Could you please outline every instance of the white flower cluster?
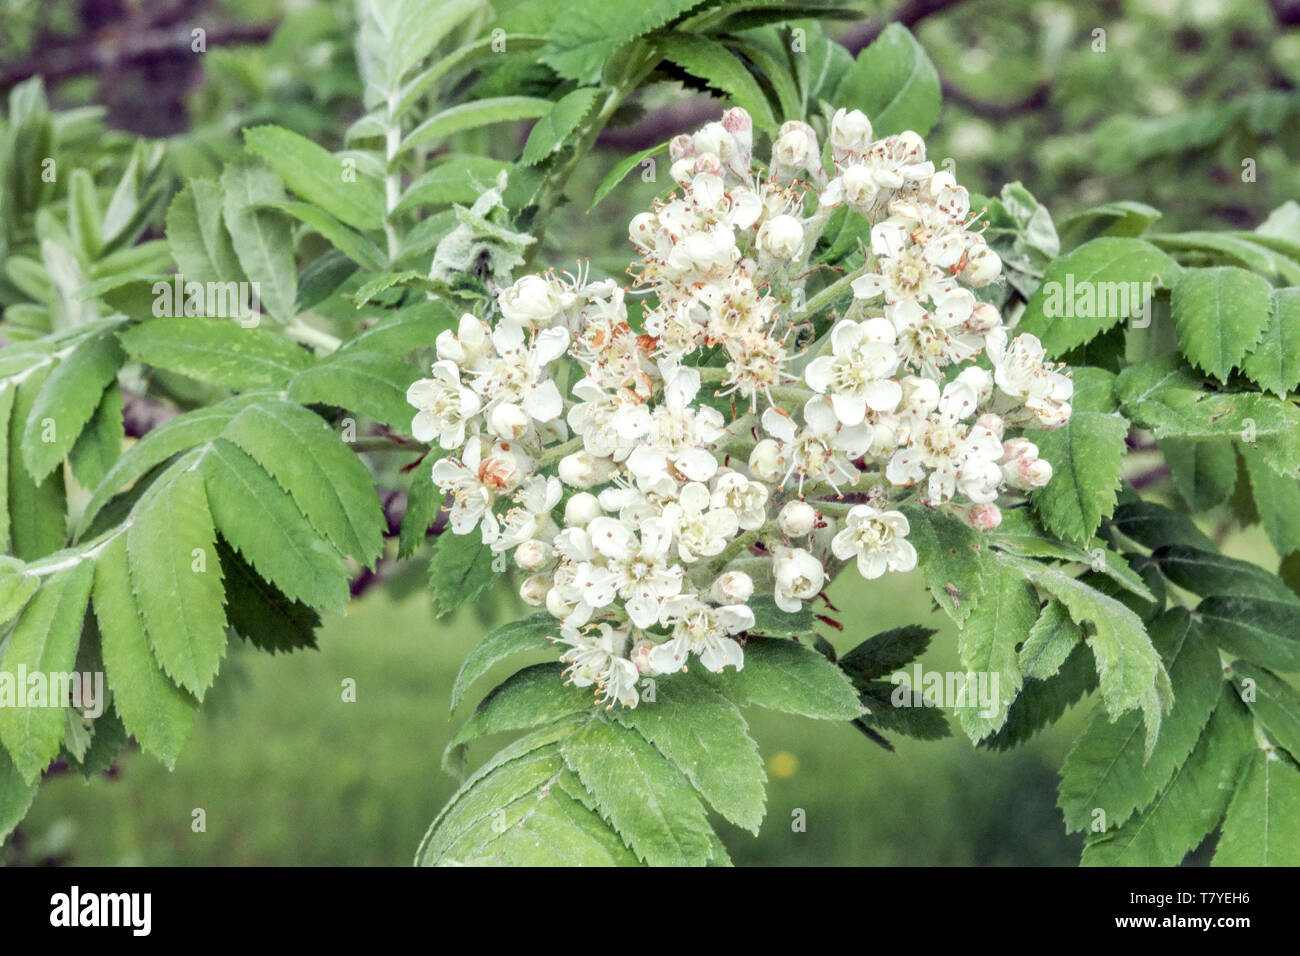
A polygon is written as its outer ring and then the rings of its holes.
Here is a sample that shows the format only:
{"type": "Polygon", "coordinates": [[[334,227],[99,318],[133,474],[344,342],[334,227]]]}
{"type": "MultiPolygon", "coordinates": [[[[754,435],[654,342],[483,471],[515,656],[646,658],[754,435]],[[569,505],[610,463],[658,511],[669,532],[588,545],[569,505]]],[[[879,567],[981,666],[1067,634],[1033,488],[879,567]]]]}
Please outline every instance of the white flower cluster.
{"type": "Polygon", "coordinates": [[[602,702],[637,705],[639,677],[682,670],[693,654],[709,670],[744,666],[740,636],[756,626],[750,599],[761,589],[786,613],[815,598],[846,561],[870,579],[917,565],[907,519],[895,506],[906,499],[953,511],[981,530],[998,526],[998,494],[1041,487],[1053,472],[1030,441],[1003,433],[1022,424],[1056,427],[1069,419],[1072,386],[1029,334],[1010,339],[997,309],[973,292],[998,278],[1002,264],[973,225],[967,191],[926,159],[923,141],[911,132],[876,140],[862,112],[839,110],[830,122],[828,155],[810,125],[793,121],[780,128],[767,169],[754,168],[751,117],[737,108],[693,135],[671,141],[672,174],[681,189],[631,221],[630,238],[638,250],[631,310],[623,287],[579,274],[527,275],[499,293],[494,324],[465,314],[457,331],[440,334],[432,376],[410,386],[414,435],[447,451],[433,466],[433,480],[449,497],[453,533],[478,533],[495,552],[509,552],[525,574],[521,596],[555,616],[571,681],[596,688],[602,702]],[[864,218],[865,263],[807,301],[803,287],[818,238],[841,205],[864,218]],[[812,322],[851,287],[853,305],[827,329],[812,322]]]}

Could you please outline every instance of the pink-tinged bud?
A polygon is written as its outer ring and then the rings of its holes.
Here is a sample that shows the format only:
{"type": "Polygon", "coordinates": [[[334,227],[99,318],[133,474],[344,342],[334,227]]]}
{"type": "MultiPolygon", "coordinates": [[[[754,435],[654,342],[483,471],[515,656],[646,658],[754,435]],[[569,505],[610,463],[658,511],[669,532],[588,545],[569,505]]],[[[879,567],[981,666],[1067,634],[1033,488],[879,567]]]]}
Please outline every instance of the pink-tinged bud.
{"type": "Polygon", "coordinates": [[[712,600],[721,605],[727,605],[746,604],[753,593],[754,587],[751,577],[743,571],[731,570],[725,572],[716,579],[709,592],[712,600]]]}
{"type": "Polygon", "coordinates": [[[791,500],[785,504],[779,512],[777,521],[779,529],[787,536],[793,538],[803,537],[811,532],[816,524],[817,514],[814,508],[806,502],[797,500],[791,500]]]}
{"type": "Polygon", "coordinates": [[[540,607],[548,603],[548,594],[551,590],[551,581],[548,575],[542,574],[535,574],[525,578],[520,587],[520,596],[529,606],[540,607]]]}
{"type": "Polygon", "coordinates": [[[752,119],[745,109],[735,106],[724,113],[722,121],[724,129],[735,135],[752,133],[752,119]]]}
{"type": "Polygon", "coordinates": [[[604,514],[604,510],[596,496],[586,492],[580,492],[573,495],[566,504],[564,516],[566,525],[570,527],[584,528],[595,518],[604,514]]]}
{"type": "Polygon", "coordinates": [[[523,570],[527,572],[537,571],[544,567],[552,558],[552,549],[545,543],[536,539],[530,539],[518,544],[514,556],[516,564],[523,570]]]}
{"type": "Polygon", "coordinates": [[[972,505],[967,514],[967,518],[972,527],[981,531],[992,531],[1000,525],[1002,518],[1001,512],[995,503],[972,505]]]}
{"type": "Polygon", "coordinates": [[[977,333],[986,333],[1001,325],[1001,317],[997,309],[991,303],[981,302],[976,304],[970,316],[963,326],[965,330],[977,333]]]}
{"type": "Polygon", "coordinates": [[[1018,469],[1025,485],[1031,488],[1037,488],[1045,486],[1052,478],[1053,470],[1051,464],[1046,459],[1036,458],[1031,460],[1022,458],[1018,464],[1018,469]]]}
{"type": "Polygon", "coordinates": [[[652,652],[657,645],[653,642],[648,640],[640,640],[632,647],[629,657],[639,673],[645,675],[653,675],[658,673],[651,660],[652,652]]]}
{"type": "Polygon", "coordinates": [[[687,134],[680,134],[671,139],[669,145],[669,154],[672,162],[693,156],[695,151],[693,138],[687,134]]]}
{"type": "Polygon", "coordinates": [[[721,175],[722,164],[717,154],[709,152],[695,156],[693,170],[696,175],[705,174],[721,175]]]}
{"type": "Polygon", "coordinates": [[[992,413],[986,413],[979,416],[975,422],[976,426],[983,428],[992,434],[1000,441],[1002,440],[1005,426],[1004,420],[999,415],[992,413]]]}
{"type": "Polygon", "coordinates": [[[1010,463],[1022,458],[1028,458],[1033,459],[1038,457],[1038,447],[1031,441],[1022,437],[1017,437],[1005,441],[1003,445],[1003,461],[1010,463]]]}

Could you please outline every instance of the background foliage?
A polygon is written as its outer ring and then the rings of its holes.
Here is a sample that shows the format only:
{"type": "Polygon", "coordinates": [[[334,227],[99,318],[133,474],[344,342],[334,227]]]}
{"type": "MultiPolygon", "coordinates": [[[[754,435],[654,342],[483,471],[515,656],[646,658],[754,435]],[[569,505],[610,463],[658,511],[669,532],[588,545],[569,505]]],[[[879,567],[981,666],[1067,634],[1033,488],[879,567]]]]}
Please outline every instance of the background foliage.
{"type": "MultiPolygon", "coordinates": [[[[1022,709],[1064,710],[1096,684],[1077,628],[1146,622],[1179,700],[1154,751],[1135,709],[1113,724],[1082,706],[1008,759],[973,749],[962,733],[936,743],[906,739],[879,725],[900,752],[880,750],[846,723],[794,721],[747,711],[768,781],[767,822],[757,840],[724,823],[718,833],[739,862],[1074,862],[1081,837],[1063,835],[1055,801],[1074,832],[1099,802],[1131,825],[1085,848],[1084,862],[1177,862],[1218,825],[1250,831],[1267,770],[1250,738],[1255,723],[1289,750],[1298,710],[1283,671],[1296,670],[1297,422],[1300,346],[1293,334],[1300,263],[1295,80],[1300,54],[1284,8],[1262,3],[843,5],[825,26],[845,47],[817,46],[818,73],[778,64],[780,4],[662,4],[610,24],[538,3],[451,3],[440,17],[385,18],[380,7],[320,3],[257,20],[237,4],[196,11],[129,7],[115,19],[92,4],[18,5],[0,54],[11,89],[5,135],[4,352],[9,553],[50,572],[38,595],[7,581],[8,653],[72,660],[87,601],[83,654],[102,649],[120,716],[143,748],[178,768],[173,776],[128,749],[104,776],[126,734],[109,720],[85,740],[58,727],[0,726],[16,791],[52,757],[93,772],[89,787],[56,773],[4,852],[16,860],[403,861],[455,786],[440,770],[452,676],[480,633],[517,611],[510,589],[463,573],[485,560],[452,540],[424,543],[438,506],[427,488],[429,457],[403,446],[412,358],[453,315],[424,292],[466,306],[483,295],[471,272],[426,275],[434,249],[455,228],[466,241],[442,249],[542,265],[590,249],[594,268],[617,276],[626,261],[624,222],[663,186],[640,181],[626,160],[717,113],[715,93],[749,108],[760,127],[847,90],[882,126],[934,126],[930,155],[955,157],[961,181],[986,194],[1013,296],[1028,298],[1024,326],[1083,371],[1076,423],[1041,440],[1046,458],[1097,462],[1057,481],[1033,505],[1058,542],[1040,554],[1008,538],[1006,552],[1076,561],[1100,526],[1106,546],[1130,555],[1128,587],[1093,576],[1086,594],[1034,567],[1049,603],[1038,623],[1041,656],[1004,665],[1027,687],[1022,709]],[[1160,280],[1150,331],[1051,324],[1037,283],[1066,273],[1160,280]],[[189,277],[260,280],[269,328],[150,318],[147,290],[175,261],[189,277]],[[50,44],[121,50],[122,16],[141,26],[204,26],[211,43],[201,58],[163,43],[152,58],[122,53],[111,70],[24,83],[25,64],[58,64],[50,44]],[[1182,595],[1269,695],[1249,714],[1221,692],[1221,664],[1202,634],[1163,606],[1165,590],[1182,595]],[[516,158],[503,210],[462,212],[516,158]],[[195,546],[213,552],[218,580],[174,573],[195,546]],[[1214,774],[1231,782],[1212,820],[1162,809],[1213,804],[1214,774]],[[490,622],[467,611],[429,621],[427,580],[439,614],[474,602],[497,607],[490,622]],[[176,588],[192,588],[181,632],[163,624],[176,588]],[[884,78],[920,72],[923,78],[902,101],[883,91],[884,78]],[[352,159],[361,181],[340,192],[330,187],[338,159],[352,159]],[[352,807],[355,825],[340,846],[321,840],[352,807]],[[31,176],[33,156],[57,160],[57,184],[31,176]],[[1120,413],[1134,424],[1120,488],[1120,413]],[[511,37],[502,59],[480,40],[496,27],[511,37]],[[361,442],[350,451],[336,435],[359,415],[361,442]],[[209,833],[190,834],[189,810],[209,808],[209,833]],[[339,702],[341,678],[358,679],[358,703],[339,702]],[[44,443],[35,424],[53,416],[61,438],[44,443]],[[561,197],[603,195],[599,214],[561,197]],[[808,833],[789,832],[793,809],[808,810],[808,833]],[[319,643],[320,654],[253,655],[319,643]],[[654,30],[690,15],[695,32],[654,30]],[[189,734],[194,697],[206,702],[189,734]]],[[[940,613],[918,579],[906,604],[842,585],[830,595],[845,621],[871,620],[870,631],[825,634],[839,656],[873,633],[921,621],[939,628],[922,662],[945,671],[986,652],[965,637],[940,613]]],[[[589,786],[602,772],[592,740],[559,745],[589,786]]],[[[510,738],[491,734],[451,758],[477,767],[510,738]]],[[[1096,633],[1104,710],[1127,711],[1134,687],[1108,687],[1096,633]]],[[[1262,863],[1255,840],[1243,832],[1238,860],[1262,863]]],[[[581,793],[561,787],[562,810],[580,815],[581,793]]],[[[695,851],[712,853],[703,825],[695,851]]]]}

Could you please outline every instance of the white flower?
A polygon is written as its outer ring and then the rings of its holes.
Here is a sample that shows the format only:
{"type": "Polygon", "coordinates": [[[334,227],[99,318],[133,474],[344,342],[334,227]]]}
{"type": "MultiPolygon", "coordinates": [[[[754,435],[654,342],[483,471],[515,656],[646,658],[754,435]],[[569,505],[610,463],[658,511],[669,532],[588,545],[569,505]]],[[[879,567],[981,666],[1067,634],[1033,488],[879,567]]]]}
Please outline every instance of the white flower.
{"type": "Polygon", "coordinates": [[[743,649],[729,636],[754,627],[753,611],[743,604],[718,607],[711,606],[693,596],[681,595],[664,602],[664,624],[672,628],[670,639],[654,648],[651,654],[651,662],[658,673],[669,673],[683,668],[690,653],[698,655],[703,666],[714,672],[719,672],[727,666],[743,669],[743,649]]]}
{"type": "Polygon", "coordinates": [[[967,384],[953,381],[945,388],[936,410],[917,422],[906,446],[893,455],[886,469],[887,480],[897,485],[911,485],[929,474],[927,500],[934,505],[950,499],[959,488],[974,502],[992,501],[1002,476],[997,463],[1002,455],[1002,444],[990,431],[980,426],[967,426],[963,420],[973,414],[978,404],[976,393],[967,384]]]}
{"type": "Polygon", "coordinates": [[[570,665],[565,671],[573,684],[580,687],[595,685],[599,692],[598,700],[609,708],[614,700],[627,707],[635,707],[640,699],[636,687],[639,676],[636,666],[623,655],[627,647],[628,631],[604,623],[580,630],[572,627],[564,627],[557,642],[568,646],[568,650],[561,656],[561,661],[570,665]]]}
{"type": "Polygon", "coordinates": [[[1045,351],[1036,337],[1029,334],[1020,335],[1007,346],[1005,332],[999,328],[987,336],[989,357],[994,366],[994,380],[998,388],[1006,395],[1022,403],[1045,428],[1057,427],[1067,421],[1072,410],[1069,402],[1073,395],[1073,384],[1071,379],[1047,366],[1045,351]]]}
{"type": "MultiPolygon", "coordinates": [[[[490,542],[493,551],[501,552],[520,547],[526,542],[543,537],[550,537],[556,530],[550,515],[562,497],[563,491],[560,481],[556,477],[535,475],[525,480],[513,495],[515,505],[509,508],[501,519],[502,530],[496,540],[490,542]]],[[[523,568],[527,570],[537,570],[535,566],[523,568]]]]}
{"type": "Polygon", "coordinates": [[[670,466],[683,480],[706,482],[717,472],[718,462],[709,449],[726,435],[722,414],[710,407],[694,408],[691,404],[700,386],[699,372],[693,368],[681,367],[672,372],[665,381],[663,402],[651,412],[642,405],[631,411],[637,416],[629,419],[627,433],[643,436],[642,442],[627,458],[627,467],[643,486],[661,478],[670,466]]]}
{"type": "Polygon", "coordinates": [[[498,304],[504,318],[508,321],[527,328],[544,328],[553,324],[562,311],[561,301],[550,281],[545,277],[538,275],[528,275],[517,281],[498,295],[498,304]]]}
{"type": "Polygon", "coordinates": [[[718,476],[713,483],[712,507],[716,509],[726,508],[735,513],[740,529],[750,530],[760,528],[766,521],[766,505],[769,495],[768,488],[762,482],[752,480],[737,472],[729,471],[718,476]]]}
{"type": "Polygon", "coordinates": [[[436,337],[436,352],[439,360],[450,361],[464,371],[477,371],[492,353],[492,344],[489,326],[471,314],[465,313],[460,318],[457,331],[445,330],[436,337]]]}
{"type": "Polygon", "coordinates": [[[831,546],[833,554],[842,561],[856,557],[858,568],[864,578],[871,579],[880,577],[887,571],[907,572],[917,565],[917,554],[912,544],[906,540],[910,524],[900,511],[881,511],[869,505],[861,504],[852,507],[845,520],[845,527],[834,536],[831,546]]]}
{"type": "Polygon", "coordinates": [[[840,423],[828,398],[815,396],[804,405],[804,428],[798,429],[791,418],[773,407],[766,410],[762,417],[763,427],[781,443],[780,453],[789,463],[781,487],[797,472],[800,494],[806,479],[815,482],[825,481],[837,489],[839,481],[858,482],[858,473],[849,463],[863,454],[872,443],[872,427],[866,424],[845,426],[840,423]]]}
{"type": "Polygon", "coordinates": [[[791,548],[777,547],[773,569],[775,581],[774,598],[778,607],[789,614],[801,610],[803,600],[811,599],[821,591],[825,581],[825,572],[821,563],[809,552],[801,548],[791,548]]]}
{"type": "Polygon", "coordinates": [[[706,485],[692,481],[681,489],[679,499],[666,505],[663,510],[662,519],[676,542],[678,553],[683,562],[691,563],[703,556],[715,556],[723,551],[728,541],[737,533],[739,526],[736,513],[726,506],[712,508],[711,495],[706,485]]]}
{"type": "Polygon", "coordinates": [[[412,434],[417,440],[427,442],[436,439],[443,449],[456,449],[466,441],[467,425],[480,410],[481,403],[474,391],[460,382],[459,370],[453,362],[443,360],[433,365],[431,378],[418,380],[407,389],[407,402],[419,409],[412,422],[412,434]]]}
{"type": "Polygon", "coordinates": [[[663,521],[652,519],[641,526],[639,535],[618,520],[610,517],[598,517],[589,524],[588,531],[592,545],[607,561],[606,565],[633,624],[642,628],[651,627],[659,620],[662,600],[680,593],[684,576],[683,567],[669,563],[672,534],[663,521]]]}
{"type": "Polygon", "coordinates": [[[457,534],[469,534],[483,521],[485,539],[494,538],[499,528],[497,521],[491,510],[497,492],[504,489],[513,475],[508,469],[508,464],[492,456],[482,459],[482,440],[474,439],[467,444],[460,459],[446,456],[433,464],[432,479],[442,491],[453,496],[450,517],[451,530],[457,534]]]}
{"type": "Polygon", "coordinates": [[[491,338],[495,354],[474,371],[473,389],[484,399],[486,409],[505,403],[517,404],[536,422],[549,422],[563,412],[563,401],[555,384],[546,373],[546,367],[566,352],[569,342],[568,331],[559,327],[545,329],[537,333],[530,344],[522,327],[510,323],[500,323],[492,332],[491,338]]]}
{"type": "Polygon", "coordinates": [[[876,318],[861,322],[841,320],[831,332],[832,354],[816,357],[805,370],[805,381],[817,392],[830,395],[832,406],[839,421],[848,426],[859,425],[864,420],[868,407],[875,411],[892,411],[901,399],[901,387],[889,378],[897,368],[899,356],[892,346],[895,339],[895,329],[888,320],[876,318]]]}

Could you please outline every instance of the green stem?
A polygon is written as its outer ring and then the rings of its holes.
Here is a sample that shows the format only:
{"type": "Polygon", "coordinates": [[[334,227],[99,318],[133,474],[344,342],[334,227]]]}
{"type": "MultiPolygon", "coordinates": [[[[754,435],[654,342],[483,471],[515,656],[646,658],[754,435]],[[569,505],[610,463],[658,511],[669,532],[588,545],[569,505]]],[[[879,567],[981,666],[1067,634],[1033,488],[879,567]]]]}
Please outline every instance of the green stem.
{"type": "Polygon", "coordinates": [[[329,354],[338,350],[342,343],[342,339],[306,324],[297,318],[283,329],[285,336],[294,341],[311,346],[324,354],[329,354]]]}

